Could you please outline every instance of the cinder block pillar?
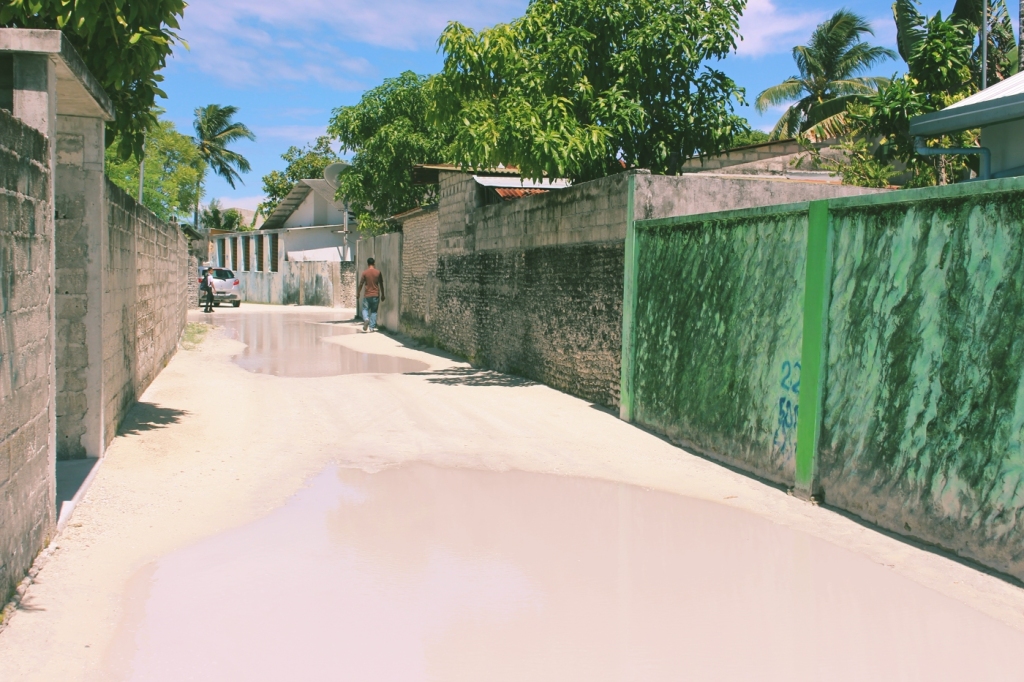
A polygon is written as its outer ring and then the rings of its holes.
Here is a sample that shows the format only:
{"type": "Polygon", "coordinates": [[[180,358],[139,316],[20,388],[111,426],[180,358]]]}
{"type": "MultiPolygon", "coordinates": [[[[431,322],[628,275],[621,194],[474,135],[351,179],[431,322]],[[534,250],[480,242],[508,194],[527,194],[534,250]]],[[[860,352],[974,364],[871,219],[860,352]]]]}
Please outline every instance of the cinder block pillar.
{"type": "MultiPolygon", "coordinates": [[[[12,58],[12,86],[11,99],[13,116],[49,138],[50,170],[54,169],[55,149],[53,139],[56,127],[57,111],[57,86],[56,67],[47,54],[13,53],[12,58]]],[[[56,438],[55,434],[56,414],[56,357],[54,282],[55,260],[55,238],[51,238],[48,261],[49,303],[49,347],[47,369],[49,375],[48,390],[48,406],[49,420],[47,436],[49,499],[55,500],[56,438]]],[[[51,175],[49,191],[49,207],[53,207],[55,179],[51,175]]]]}
{"type": "Polygon", "coordinates": [[[103,388],[104,372],[103,303],[107,253],[106,196],[104,177],[105,122],[99,118],[60,115],[57,120],[56,194],[55,199],[56,219],[57,437],[57,454],[60,459],[102,456],[106,440],[104,432],[105,398],[103,388]]]}

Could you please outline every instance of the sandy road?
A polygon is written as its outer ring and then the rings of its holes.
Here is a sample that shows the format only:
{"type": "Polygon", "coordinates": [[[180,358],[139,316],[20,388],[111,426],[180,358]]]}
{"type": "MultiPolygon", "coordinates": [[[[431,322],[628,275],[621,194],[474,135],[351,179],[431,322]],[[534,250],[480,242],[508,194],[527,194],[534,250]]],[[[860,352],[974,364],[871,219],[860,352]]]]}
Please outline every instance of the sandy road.
{"type": "MultiPolygon", "coordinates": [[[[0,680],[114,680],[110,671],[125,623],[144,617],[138,586],[157,561],[206,539],[270,517],[331,464],[373,472],[407,462],[486,471],[520,471],[618,482],[707,501],[752,515],[847,550],[955,604],[968,607],[1007,632],[1024,636],[1024,590],[951,560],[901,542],[685,452],[586,403],[545,387],[491,373],[409,347],[383,335],[339,335],[316,343],[338,344],[359,352],[405,358],[426,364],[427,369],[413,374],[360,373],[331,376],[282,377],[248,371],[232,361],[246,346],[216,332],[196,350],[180,351],[147,392],[110,448],[94,483],[32,585],[22,608],[0,634],[0,680]]],[[[248,306],[216,314],[221,324],[243,315],[307,316],[311,309],[248,306]]]]}

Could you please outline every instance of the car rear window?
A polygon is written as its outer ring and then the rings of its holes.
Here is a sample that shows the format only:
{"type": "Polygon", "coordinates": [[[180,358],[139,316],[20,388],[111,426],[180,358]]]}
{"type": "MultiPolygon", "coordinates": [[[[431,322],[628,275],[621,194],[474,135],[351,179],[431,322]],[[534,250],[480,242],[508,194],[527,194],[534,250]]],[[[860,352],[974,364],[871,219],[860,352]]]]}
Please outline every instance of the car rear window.
{"type": "Polygon", "coordinates": [[[226,269],[214,269],[213,274],[214,278],[223,280],[235,278],[233,271],[226,269]]]}

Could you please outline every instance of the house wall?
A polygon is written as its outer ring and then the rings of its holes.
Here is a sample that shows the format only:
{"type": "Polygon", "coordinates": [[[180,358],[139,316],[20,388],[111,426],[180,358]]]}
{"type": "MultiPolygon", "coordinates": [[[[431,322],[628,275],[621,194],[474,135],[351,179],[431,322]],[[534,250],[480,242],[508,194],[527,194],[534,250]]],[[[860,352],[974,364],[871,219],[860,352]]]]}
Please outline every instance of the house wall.
{"type": "Polygon", "coordinates": [[[283,252],[294,251],[300,251],[341,246],[349,246],[354,237],[353,233],[339,234],[334,232],[343,229],[337,225],[321,228],[323,229],[314,228],[285,232],[281,232],[282,246],[283,252]]]}
{"type": "Polygon", "coordinates": [[[284,224],[284,228],[303,227],[318,225],[344,225],[344,211],[336,207],[333,203],[322,197],[314,191],[310,191],[304,200],[286,220],[284,224]]]}
{"type": "Polygon", "coordinates": [[[54,333],[51,321],[54,276],[52,258],[54,231],[49,146],[46,137],[0,109],[0,604],[7,600],[53,532],[55,521],[54,452],[50,434],[55,413],[51,399],[54,333]]]}
{"type": "Polygon", "coordinates": [[[345,308],[355,308],[355,264],[351,262],[282,262],[278,272],[236,272],[244,302],[282,305],[312,305],[345,308]]]}
{"type": "Polygon", "coordinates": [[[981,129],[981,146],[987,147],[991,153],[992,172],[994,173],[1024,166],[1024,120],[1017,120],[997,125],[989,126],[981,129]]]}

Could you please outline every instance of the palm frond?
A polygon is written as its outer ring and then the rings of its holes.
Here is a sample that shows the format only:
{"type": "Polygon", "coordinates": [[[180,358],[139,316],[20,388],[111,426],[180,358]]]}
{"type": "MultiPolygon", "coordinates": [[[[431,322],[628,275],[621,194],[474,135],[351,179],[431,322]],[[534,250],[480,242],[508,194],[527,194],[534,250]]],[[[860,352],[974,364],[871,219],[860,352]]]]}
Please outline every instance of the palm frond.
{"type": "Polygon", "coordinates": [[[909,62],[917,47],[925,38],[927,34],[924,17],[917,9],[913,0],[895,0],[892,9],[897,31],[897,44],[899,53],[905,62],[909,62]]]}
{"type": "Polygon", "coordinates": [[[760,93],[755,102],[755,107],[758,112],[762,113],[771,107],[798,99],[807,89],[806,83],[795,77],[791,77],[782,83],[768,88],[760,93]]]}

